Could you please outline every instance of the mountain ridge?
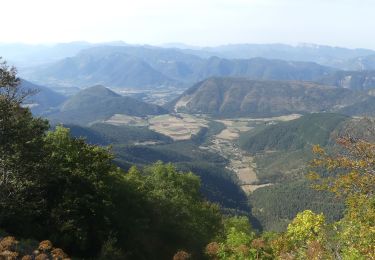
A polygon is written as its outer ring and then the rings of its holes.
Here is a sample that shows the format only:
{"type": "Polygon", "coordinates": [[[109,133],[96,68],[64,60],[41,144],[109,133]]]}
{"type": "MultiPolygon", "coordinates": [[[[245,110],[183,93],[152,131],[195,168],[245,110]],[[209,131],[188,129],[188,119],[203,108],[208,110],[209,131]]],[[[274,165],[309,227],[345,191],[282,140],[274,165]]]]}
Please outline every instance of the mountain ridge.
{"type": "Polygon", "coordinates": [[[129,87],[144,88],[165,85],[176,85],[185,87],[205,78],[215,76],[230,76],[247,77],[253,79],[312,80],[325,76],[334,71],[334,69],[311,62],[287,61],[283,60],[259,58],[245,59],[228,59],[216,57],[204,58],[189,54],[177,49],[167,49],[148,46],[101,46],[83,50],[77,55],[46,66],[37,67],[25,74],[35,81],[50,84],[83,86],[102,84],[111,87],[129,87]]]}
{"type": "Polygon", "coordinates": [[[296,113],[302,114],[316,112],[337,111],[343,107],[361,102],[370,97],[366,94],[354,92],[348,89],[331,86],[327,86],[312,82],[288,81],[250,80],[243,78],[225,78],[215,77],[199,82],[185,92],[178,98],[166,106],[170,111],[202,114],[208,114],[221,117],[235,117],[246,116],[265,117],[282,115],[296,113]]]}

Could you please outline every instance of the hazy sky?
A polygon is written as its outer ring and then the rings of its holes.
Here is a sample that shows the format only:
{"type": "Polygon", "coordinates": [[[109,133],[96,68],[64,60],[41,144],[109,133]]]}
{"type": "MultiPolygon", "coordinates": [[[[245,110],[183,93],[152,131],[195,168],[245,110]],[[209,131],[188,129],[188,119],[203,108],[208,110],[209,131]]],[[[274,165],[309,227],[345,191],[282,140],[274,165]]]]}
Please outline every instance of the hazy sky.
{"type": "Polygon", "coordinates": [[[374,30],[375,26],[375,0],[131,0],[0,0],[2,25],[0,35],[0,42],[24,42],[31,43],[54,42],[63,42],[83,40],[93,42],[98,42],[120,40],[130,43],[140,43],[157,44],[171,42],[180,42],[196,45],[216,45],[232,43],[294,43],[306,42],[341,46],[375,48],[374,30]]]}

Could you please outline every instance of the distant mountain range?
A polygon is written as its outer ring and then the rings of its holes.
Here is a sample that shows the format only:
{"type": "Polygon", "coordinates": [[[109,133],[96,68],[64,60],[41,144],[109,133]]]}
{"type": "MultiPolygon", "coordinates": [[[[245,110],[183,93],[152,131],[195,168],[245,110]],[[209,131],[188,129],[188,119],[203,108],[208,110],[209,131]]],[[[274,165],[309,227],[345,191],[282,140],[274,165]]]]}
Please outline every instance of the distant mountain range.
{"type": "Polygon", "coordinates": [[[375,51],[367,49],[352,49],[314,44],[303,44],[299,44],[295,46],[284,44],[231,44],[214,47],[192,48],[187,48],[182,46],[174,45],[184,50],[185,52],[197,55],[203,57],[217,56],[231,59],[235,58],[240,59],[247,59],[257,57],[261,57],[271,59],[276,59],[314,62],[328,66],[332,66],[340,64],[344,61],[356,58],[375,54],[375,51]]]}
{"type": "Polygon", "coordinates": [[[172,84],[174,81],[153,68],[146,62],[136,57],[123,53],[113,53],[101,55],[100,53],[93,54],[86,51],[72,58],[67,58],[51,65],[46,65],[39,68],[33,72],[31,78],[36,81],[41,82],[45,82],[50,85],[74,86],[85,87],[91,86],[97,84],[101,84],[113,87],[138,87],[158,86],[166,84],[172,84]]]}
{"type": "MultiPolygon", "coordinates": [[[[261,57],[271,59],[276,59],[300,61],[314,62],[329,66],[340,66],[347,61],[371,55],[375,55],[375,51],[367,49],[353,49],[313,44],[300,44],[295,46],[284,44],[231,44],[213,47],[192,46],[181,43],[164,44],[160,47],[153,47],[160,49],[174,49],[187,54],[192,54],[199,57],[206,58],[214,56],[230,59],[248,59],[257,57],[261,57]]],[[[38,44],[6,43],[0,43],[0,55],[4,58],[15,62],[17,66],[29,66],[58,60],[76,55],[80,51],[94,47],[101,46],[115,46],[152,47],[146,45],[131,45],[121,41],[115,41],[113,42],[96,43],[82,42],[76,42],[52,44],[38,44]]]]}
{"type": "Polygon", "coordinates": [[[207,59],[192,55],[176,49],[168,49],[145,46],[101,46],[82,51],[78,55],[47,65],[37,67],[26,72],[25,76],[36,82],[51,85],[86,87],[95,84],[101,84],[111,87],[128,87],[143,88],[167,85],[188,86],[207,77],[218,76],[244,77],[252,79],[295,80],[314,80],[326,76],[335,70],[330,68],[310,62],[301,62],[277,60],[270,60],[262,58],[244,59],[225,59],[217,57],[212,57],[207,59]]]}
{"type": "Polygon", "coordinates": [[[320,84],[314,82],[279,80],[252,80],[244,78],[218,77],[210,78],[197,83],[173,101],[167,104],[164,108],[129,97],[122,96],[101,85],[87,88],[70,97],[66,97],[46,87],[41,86],[22,80],[22,89],[37,90],[36,94],[28,97],[25,103],[31,109],[34,114],[47,117],[54,123],[64,123],[85,125],[103,121],[116,114],[124,114],[134,116],[142,116],[164,114],[170,112],[198,113],[209,114],[216,117],[237,117],[241,116],[262,117],[275,116],[293,113],[336,112],[354,116],[358,115],[369,116],[375,116],[375,97],[373,93],[373,72],[338,72],[332,76],[328,76],[322,79],[320,84]]]}
{"type": "Polygon", "coordinates": [[[95,44],[87,42],[81,41],[76,42],[63,43],[51,44],[35,44],[13,43],[0,43],[0,56],[7,60],[20,69],[27,67],[48,63],[53,62],[60,60],[64,58],[73,56],[77,54],[82,50],[96,46],[104,45],[123,46],[128,44],[121,42],[112,42],[95,44]]]}
{"type": "Polygon", "coordinates": [[[132,98],[119,95],[103,86],[97,85],[83,90],[66,100],[55,113],[50,114],[46,117],[54,124],[59,123],[83,125],[91,124],[96,122],[100,122],[111,117],[116,114],[124,114],[134,116],[142,116],[163,114],[167,112],[164,108],[156,105],[146,103],[132,98]]]}
{"type": "Polygon", "coordinates": [[[330,65],[339,68],[343,70],[351,70],[358,71],[371,70],[375,70],[375,54],[371,54],[373,55],[361,56],[346,60],[343,60],[340,62],[333,63],[330,65]]]}
{"type": "MultiPolygon", "coordinates": [[[[271,81],[251,80],[240,78],[211,78],[198,83],[183,94],[177,99],[167,106],[172,111],[181,112],[210,114],[214,116],[236,117],[243,116],[249,116],[264,117],[295,113],[305,113],[335,111],[340,112],[345,108],[352,106],[357,107],[364,103],[374,99],[365,93],[357,92],[348,89],[322,85],[310,82],[292,81],[271,81]]],[[[359,115],[363,112],[358,109],[359,115]]]]}
{"type": "Polygon", "coordinates": [[[318,78],[329,74],[333,69],[310,62],[300,62],[277,60],[271,60],[262,58],[242,59],[224,59],[216,57],[212,57],[206,61],[198,76],[195,80],[201,80],[206,78],[215,76],[228,77],[245,77],[249,79],[281,80],[314,80],[318,78]]]}

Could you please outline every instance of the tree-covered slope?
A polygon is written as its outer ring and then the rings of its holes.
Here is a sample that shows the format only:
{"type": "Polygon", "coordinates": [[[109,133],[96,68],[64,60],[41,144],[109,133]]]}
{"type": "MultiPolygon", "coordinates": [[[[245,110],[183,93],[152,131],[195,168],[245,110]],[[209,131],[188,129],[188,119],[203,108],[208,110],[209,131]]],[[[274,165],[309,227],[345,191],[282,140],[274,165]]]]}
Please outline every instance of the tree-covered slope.
{"type": "Polygon", "coordinates": [[[33,113],[38,115],[51,113],[53,111],[68,98],[56,92],[49,88],[43,86],[37,85],[25,80],[21,80],[21,88],[25,91],[30,91],[35,93],[26,99],[25,104],[29,106],[33,113]]]}
{"type": "Polygon", "coordinates": [[[98,123],[90,126],[65,125],[70,128],[72,136],[85,138],[88,143],[99,145],[111,145],[115,155],[115,162],[124,169],[128,169],[132,165],[137,165],[141,167],[160,161],[174,163],[178,169],[185,171],[191,171],[197,174],[202,180],[202,192],[208,200],[218,203],[224,208],[228,210],[249,210],[246,201],[246,196],[237,184],[233,174],[225,168],[227,161],[222,157],[216,154],[200,149],[195,141],[185,141],[173,143],[171,139],[165,136],[143,127],[127,126],[117,126],[106,124],[98,123]]]}
{"type": "Polygon", "coordinates": [[[128,97],[121,96],[102,86],[95,86],[83,90],[67,100],[61,107],[59,111],[47,116],[54,123],[67,123],[83,125],[104,120],[107,119],[116,114],[123,114],[137,116],[156,115],[166,113],[166,110],[156,105],[150,104],[128,97]]]}
{"type": "Polygon", "coordinates": [[[333,197],[330,193],[314,190],[306,179],[307,173],[312,170],[310,162],[315,158],[312,149],[313,145],[318,145],[325,148],[327,152],[336,152],[343,148],[336,142],[338,138],[349,135],[353,140],[375,140],[373,135],[375,124],[373,120],[366,118],[352,118],[337,114],[326,113],[322,114],[310,114],[289,122],[281,122],[274,125],[269,125],[261,128],[256,131],[244,133],[240,139],[240,145],[254,156],[257,176],[261,183],[271,183],[272,185],[258,189],[250,195],[250,199],[253,215],[259,220],[262,227],[266,230],[283,230],[299,211],[309,209],[315,212],[323,212],[329,221],[338,220],[344,213],[344,206],[341,200],[333,197]]]}
{"type": "Polygon", "coordinates": [[[339,128],[342,123],[350,119],[350,117],[338,114],[326,113],[318,113],[316,114],[309,114],[294,120],[287,122],[281,122],[275,125],[271,125],[258,132],[250,131],[241,135],[240,142],[242,148],[252,153],[255,153],[269,150],[274,151],[288,151],[306,148],[311,148],[312,145],[318,144],[325,147],[331,140],[331,135],[334,130],[339,128]]]}
{"type": "Polygon", "coordinates": [[[168,137],[158,133],[151,130],[146,127],[130,126],[119,126],[101,123],[97,123],[90,126],[65,125],[71,129],[71,134],[76,137],[81,137],[86,138],[86,141],[93,144],[104,145],[112,144],[116,145],[123,144],[137,144],[142,145],[142,143],[148,144],[167,143],[172,142],[172,139],[168,137]]]}
{"type": "Polygon", "coordinates": [[[174,164],[180,169],[186,171],[194,171],[202,180],[202,191],[204,195],[212,201],[218,203],[224,208],[238,210],[247,210],[248,206],[246,202],[246,195],[237,184],[232,172],[228,171],[225,167],[228,163],[226,159],[217,154],[200,149],[194,142],[188,141],[181,141],[167,144],[160,144],[144,146],[134,145],[128,145],[114,144],[113,148],[116,155],[116,161],[121,165],[130,165],[134,164],[142,166],[159,161],[166,162],[170,162],[174,164]]]}
{"type": "Polygon", "coordinates": [[[281,183],[271,186],[258,189],[251,194],[250,199],[252,207],[252,212],[257,219],[259,219],[264,230],[280,231],[284,230],[297,213],[307,209],[309,209],[315,212],[323,212],[329,222],[340,220],[339,219],[343,216],[344,208],[343,202],[328,192],[317,191],[312,188],[310,183],[306,180],[298,180],[289,182],[281,183]]]}

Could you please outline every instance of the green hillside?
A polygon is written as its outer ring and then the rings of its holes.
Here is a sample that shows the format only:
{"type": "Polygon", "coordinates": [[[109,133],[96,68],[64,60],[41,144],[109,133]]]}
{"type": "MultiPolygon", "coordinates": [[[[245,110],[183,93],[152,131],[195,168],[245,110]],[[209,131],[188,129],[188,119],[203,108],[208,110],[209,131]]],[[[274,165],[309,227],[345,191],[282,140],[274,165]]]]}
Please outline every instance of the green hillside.
{"type": "Polygon", "coordinates": [[[276,124],[263,127],[256,131],[250,131],[241,134],[239,141],[240,147],[245,150],[254,155],[257,166],[257,175],[261,183],[270,183],[281,182],[303,178],[306,171],[306,164],[314,157],[311,150],[313,145],[332,146],[335,144],[335,140],[342,131],[343,128],[353,124],[352,119],[343,115],[328,113],[322,113],[318,114],[309,114],[297,119],[286,122],[281,122],[276,124]]]}
{"type": "Polygon", "coordinates": [[[217,154],[199,149],[195,142],[185,141],[175,142],[175,143],[144,146],[124,145],[114,145],[113,148],[116,155],[116,161],[121,165],[129,165],[134,164],[142,166],[159,161],[174,163],[179,169],[187,171],[192,170],[202,179],[202,192],[210,201],[217,202],[225,208],[244,211],[248,210],[247,199],[244,193],[237,184],[236,179],[231,172],[224,168],[228,164],[224,158],[217,154]]]}
{"type": "Polygon", "coordinates": [[[311,149],[313,145],[317,144],[330,150],[337,150],[336,138],[349,135],[355,138],[374,141],[374,133],[375,123],[373,119],[365,118],[352,118],[337,114],[326,113],[324,114],[313,114],[307,115],[295,120],[262,127],[257,130],[243,133],[240,137],[239,144],[243,149],[254,155],[257,173],[260,183],[277,183],[304,178],[307,164],[313,157],[311,149]]]}
{"type": "Polygon", "coordinates": [[[107,119],[116,114],[123,114],[137,116],[156,115],[166,113],[166,110],[156,105],[149,104],[129,97],[123,97],[102,86],[95,86],[83,90],[67,100],[61,107],[60,111],[49,115],[48,118],[54,123],[64,123],[85,125],[107,119]]]}
{"type": "Polygon", "coordinates": [[[327,218],[329,222],[336,221],[340,219],[343,215],[344,210],[344,206],[342,201],[334,197],[331,193],[313,190],[310,186],[310,183],[304,180],[300,180],[298,181],[288,182],[258,189],[250,195],[250,200],[252,207],[252,214],[258,219],[265,230],[281,231],[284,230],[297,213],[304,210],[309,209],[315,212],[322,212],[327,218]]]}
{"type": "Polygon", "coordinates": [[[211,201],[219,203],[222,207],[228,210],[233,210],[248,211],[247,200],[246,196],[237,184],[231,172],[225,169],[227,161],[219,155],[199,149],[196,143],[204,142],[203,135],[197,140],[172,143],[171,139],[165,136],[155,132],[145,127],[123,126],[117,126],[106,124],[95,124],[85,127],[73,125],[65,125],[70,128],[72,136],[85,138],[88,143],[100,145],[111,145],[116,156],[114,161],[121,167],[127,169],[132,165],[137,165],[142,167],[159,161],[168,162],[173,162],[180,170],[187,171],[192,171],[198,175],[202,181],[202,192],[206,198],[211,201]],[[146,146],[141,144],[146,142],[146,146]]]}
{"type": "Polygon", "coordinates": [[[49,88],[42,86],[34,84],[28,81],[21,79],[21,88],[25,91],[31,91],[36,93],[28,97],[25,103],[29,105],[33,113],[38,115],[47,114],[52,112],[68,98],[56,92],[49,88]]]}
{"type": "Polygon", "coordinates": [[[151,143],[149,144],[158,143],[168,143],[173,141],[170,138],[161,134],[155,132],[145,127],[123,126],[118,126],[107,124],[100,123],[96,123],[88,127],[79,126],[75,125],[64,125],[71,129],[71,134],[76,137],[81,137],[86,138],[87,142],[94,144],[102,145],[117,144],[134,144],[151,143]]]}
{"type": "Polygon", "coordinates": [[[328,113],[319,113],[317,114],[309,114],[289,122],[282,122],[275,125],[271,125],[259,132],[250,131],[241,135],[240,144],[242,148],[252,153],[268,151],[278,151],[282,150],[287,151],[296,150],[306,148],[311,148],[312,145],[318,144],[325,147],[330,141],[330,134],[344,122],[350,119],[349,117],[343,115],[328,113]]]}
{"type": "Polygon", "coordinates": [[[260,183],[272,183],[273,185],[261,188],[252,193],[249,199],[253,216],[257,218],[264,229],[278,231],[285,229],[288,224],[298,211],[309,208],[315,212],[323,212],[329,221],[340,219],[344,211],[344,204],[329,193],[314,190],[308,187],[312,184],[306,181],[306,173],[310,170],[309,163],[314,157],[311,149],[313,144],[319,144],[329,152],[336,152],[342,149],[335,141],[339,137],[350,135],[354,140],[358,138],[374,142],[374,130],[375,124],[373,119],[365,118],[352,118],[337,114],[326,113],[322,114],[311,114],[292,121],[279,123],[259,128],[255,131],[242,134],[240,138],[240,146],[254,155],[257,175],[260,183]]]}

